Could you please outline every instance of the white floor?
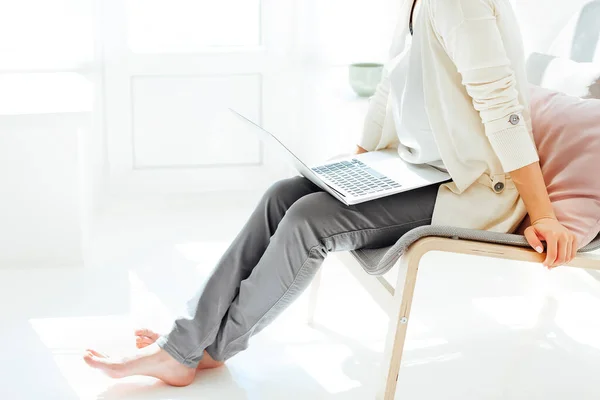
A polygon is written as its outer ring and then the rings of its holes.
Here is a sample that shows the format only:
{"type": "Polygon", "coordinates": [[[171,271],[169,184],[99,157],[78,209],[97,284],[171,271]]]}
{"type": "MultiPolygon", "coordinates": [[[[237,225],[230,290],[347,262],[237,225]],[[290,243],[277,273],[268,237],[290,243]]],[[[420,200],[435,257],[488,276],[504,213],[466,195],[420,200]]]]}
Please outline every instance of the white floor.
{"type": "MultiPolygon", "coordinates": [[[[0,269],[0,399],[104,399],[181,399],[226,400],[313,399],[373,400],[387,319],[355,281],[332,257],[326,263],[317,327],[305,325],[307,303],[305,295],[274,323],[253,339],[249,350],[235,357],[222,369],[203,373],[187,388],[170,388],[147,377],[113,381],[84,366],[80,358],[82,350],[90,346],[111,354],[122,354],[134,349],[133,328],[141,326],[167,330],[171,319],[202,282],[249,212],[254,198],[250,196],[244,201],[224,201],[217,196],[163,203],[142,209],[127,205],[103,218],[93,244],[93,255],[87,268],[40,269],[0,269]]],[[[568,270],[545,271],[539,265],[510,263],[486,259],[433,254],[426,257],[420,273],[405,356],[399,380],[398,399],[598,399],[600,395],[600,283],[585,272],[568,270]]]]}

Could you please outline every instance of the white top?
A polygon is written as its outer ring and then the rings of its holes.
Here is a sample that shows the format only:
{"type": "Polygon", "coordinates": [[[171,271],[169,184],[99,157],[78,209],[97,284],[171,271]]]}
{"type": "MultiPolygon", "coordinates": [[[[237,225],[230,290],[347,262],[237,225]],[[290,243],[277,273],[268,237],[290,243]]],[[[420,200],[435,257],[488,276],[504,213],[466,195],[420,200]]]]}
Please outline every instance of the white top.
{"type": "MultiPolygon", "coordinates": [[[[532,134],[524,51],[518,23],[510,2],[505,0],[420,0],[421,13],[415,21],[415,31],[420,34],[420,46],[412,41],[410,53],[421,52],[423,80],[412,76],[419,71],[410,70],[406,79],[422,82],[427,114],[439,153],[453,181],[439,187],[432,224],[505,232],[513,231],[527,213],[509,173],[539,160],[532,134]]],[[[398,138],[389,95],[391,84],[384,70],[383,79],[370,103],[359,145],[369,151],[398,146],[398,138]]],[[[399,13],[399,21],[393,40],[392,58],[403,52],[410,37],[408,26],[412,0],[403,0],[399,13]]]]}
{"type": "MultiPolygon", "coordinates": [[[[398,152],[401,158],[410,164],[430,164],[438,168],[445,169],[430,125],[425,103],[421,52],[420,47],[420,32],[415,28],[414,35],[408,38],[404,50],[391,59],[387,67],[390,81],[390,94],[391,110],[394,120],[399,141],[398,152]],[[413,44],[415,48],[411,51],[413,44]]],[[[418,3],[414,15],[414,27],[418,26],[417,20],[420,7],[418,3]]]]}

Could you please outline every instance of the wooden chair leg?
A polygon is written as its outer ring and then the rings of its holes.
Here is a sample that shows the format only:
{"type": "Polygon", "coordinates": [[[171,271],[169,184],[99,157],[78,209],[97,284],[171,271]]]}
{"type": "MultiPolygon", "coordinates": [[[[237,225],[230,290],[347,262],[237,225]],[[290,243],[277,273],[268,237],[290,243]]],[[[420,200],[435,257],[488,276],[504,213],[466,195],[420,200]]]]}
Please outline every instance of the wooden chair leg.
{"type": "Polygon", "coordinates": [[[390,319],[382,366],[382,378],[377,396],[377,400],[393,400],[395,396],[405,340],[407,331],[412,301],[416,282],[419,263],[424,253],[428,251],[417,245],[408,250],[399,261],[399,273],[390,313],[390,319]]]}
{"type": "MultiPolygon", "coordinates": [[[[391,307],[388,334],[384,355],[382,379],[377,396],[377,400],[393,400],[395,395],[411,308],[420,260],[429,251],[437,251],[478,256],[487,256],[500,259],[515,260],[540,263],[544,260],[545,254],[539,254],[532,249],[482,242],[449,239],[445,238],[429,237],[420,240],[412,245],[399,262],[400,269],[391,307]]],[[[590,269],[600,271],[600,255],[587,253],[580,254],[570,263],[565,266],[590,269]]]]}
{"type": "Polygon", "coordinates": [[[307,322],[309,325],[313,325],[315,321],[314,321],[316,310],[318,298],[319,291],[322,279],[323,268],[319,268],[319,269],[312,282],[309,297],[308,315],[307,322]]]}

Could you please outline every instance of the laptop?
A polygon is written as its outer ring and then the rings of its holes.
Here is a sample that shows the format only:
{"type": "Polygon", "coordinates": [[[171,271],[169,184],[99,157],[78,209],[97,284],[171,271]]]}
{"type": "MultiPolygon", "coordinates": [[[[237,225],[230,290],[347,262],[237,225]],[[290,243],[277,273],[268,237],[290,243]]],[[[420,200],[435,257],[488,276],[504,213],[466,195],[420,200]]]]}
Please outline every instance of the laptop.
{"type": "Polygon", "coordinates": [[[383,150],[344,157],[319,165],[310,167],[284,145],[276,136],[234,110],[230,109],[233,114],[256,133],[263,142],[275,149],[293,165],[300,174],[325,191],[346,205],[353,205],[450,180],[450,176],[445,172],[426,164],[419,165],[407,163],[400,158],[396,149],[383,150]]]}

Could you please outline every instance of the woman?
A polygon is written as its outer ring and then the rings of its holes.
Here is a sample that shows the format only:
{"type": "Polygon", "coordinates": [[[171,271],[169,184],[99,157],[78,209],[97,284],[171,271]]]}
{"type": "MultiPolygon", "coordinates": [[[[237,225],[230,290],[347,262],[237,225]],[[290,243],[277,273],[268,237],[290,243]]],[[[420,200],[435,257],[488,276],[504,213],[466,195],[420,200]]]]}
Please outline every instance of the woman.
{"type": "Polygon", "coordinates": [[[391,245],[394,240],[410,229],[430,223],[506,232],[514,231],[528,212],[533,224],[525,233],[530,245],[540,253],[548,246],[544,266],[553,267],[571,261],[577,250],[576,237],[557,221],[547,193],[532,137],[522,43],[515,16],[508,0],[420,0],[416,7],[412,0],[407,0],[403,5],[392,48],[392,60],[371,104],[357,152],[371,151],[397,145],[401,157],[408,163],[426,163],[448,170],[453,182],[423,188],[354,206],[345,206],[303,178],[295,178],[276,183],[264,196],[246,225],[224,255],[193,305],[190,316],[176,321],[170,333],[161,337],[150,331],[138,331],[138,347],[144,347],[131,359],[111,359],[91,350],[84,357],[88,364],[115,377],[138,375],[154,376],[172,385],[182,386],[193,382],[197,369],[214,368],[247,347],[249,338],[267,325],[304,290],[329,252],[391,245]]]}

